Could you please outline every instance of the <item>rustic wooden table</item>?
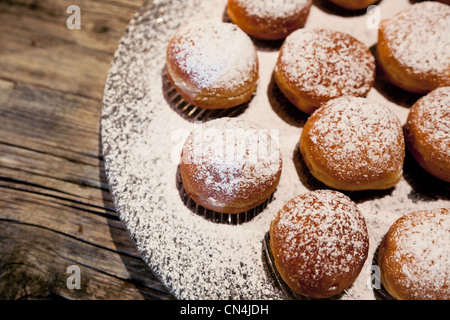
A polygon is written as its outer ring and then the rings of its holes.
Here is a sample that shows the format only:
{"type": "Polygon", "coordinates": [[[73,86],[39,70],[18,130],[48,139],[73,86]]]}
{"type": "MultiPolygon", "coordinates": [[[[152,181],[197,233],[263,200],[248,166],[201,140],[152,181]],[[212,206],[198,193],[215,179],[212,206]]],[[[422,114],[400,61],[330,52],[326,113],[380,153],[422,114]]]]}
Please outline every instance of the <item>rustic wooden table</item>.
{"type": "Polygon", "coordinates": [[[133,15],[142,4],[142,0],[9,0],[0,2],[0,299],[174,299],[144,263],[114,209],[105,176],[100,141],[100,120],[103,92],[108,70],[119,41],[133,15]],[[81,29],[69,29],[65,23],[71,14],[66,11],[71,4],[80,7],[81,29]],[[68,278],[79,273],[80,289],[67,287],[68,278]],[[69,267],[75,265],[80,271],[71,273],[69,267]]]}

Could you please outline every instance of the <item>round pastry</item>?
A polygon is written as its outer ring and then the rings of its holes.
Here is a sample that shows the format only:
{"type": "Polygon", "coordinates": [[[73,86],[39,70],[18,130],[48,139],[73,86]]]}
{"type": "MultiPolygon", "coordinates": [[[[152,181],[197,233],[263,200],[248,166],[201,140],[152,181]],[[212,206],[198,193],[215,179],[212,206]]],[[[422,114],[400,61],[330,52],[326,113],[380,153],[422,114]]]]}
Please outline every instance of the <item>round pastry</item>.
{"type": "Polygon", "coordinates": [[[435,90],[418,100],[411,109],[405,127],[405,136],[408,149],[417,162],[428,172],[439,179],[450,182],[450,87],[443,87],[435,90]]]}
{"type": "Polygon", "coordinates": [[[270,228],[270,249],[274,258],[275,266],[282,279],[293,291],[301,295],[316,298],[329,298],[338,294],[352,285],[359,274],[368,256],[369,239],[365,220],[355,203],[346,196],[338,192],[329,190],[319,190],[300,195],[288,201],[272,220],[270,228]]]}
{"type": "Polygon", "coordinates": [[[228,0],[228,15],[232,21],[248,34],[257,38],[268,40],[277,40],[285,38],[294,31],[304,26],[310,11],[312,0],[228,0]]]}
{"type": "Polygon", "coordinates": [[[328,0],[330,1],[337,5],[346,9],[353,10],[359,10],[364,9],[375,3],[379,1],[380,0],[328,0]]]}
{"type": "Polygon", "coordinates": [[[199,107],[207,109],[221,109],[233,107],[249,101],[254,94],[258,84],[258,59],[256,49],[250,38],[236,26],[230,23],[201,21],[190,23],[180,28],[170,40],[167,50],[166,67],[169,80],[187,102],[199,107]]]}
{"type": "Polygon", "coordinates": [[[382,284],[391,296],[399,300],[450,300],[450,290],[449,286],[450,280],[450,209],[435,209],[414,212],[404,215],[393,224],[384,238],[379,248],[378,259],[382,284]]]}
{"type": "Polygon", "coordinates": [[[450,39],[448,35],[450,22],[450,6],[436,2],[425,1],[415,4],[408,9],[399,13],[392,18],[381,21],[378,38],[377,53],[380,66],[389,81],[395,85],[405,90],[416,93],[427,93],[439,87],[450,86],[450,39]]]}
{"type": "Polygon", "coordinates": [[[275,191],[280,179],[282,168],[282,161],[277,139],[268,130],[260,128],[250,122],[234,118],[221,118],[204,123],[196,127],[187,139],[182,150],[180,168],[181,177],[184,188],[189,196],[199,205],[216,212],[233,214],[247,211],[264,202],[275,191]]]}
{"type": "Polygon", "coordinates": [[[398,117],[386,107],[380,104],[356,97],[341,97],[328,102],[310,116],[303,129],[300,141],[300,150],[305,162],[311,173],[315,178],[332,188],[349,191],[368,190],[379,190],[391,188],[399,182],[402,176],[405,153],[405,146],[402,126],[398,117]]]}
{"type": "Polygon", "coordinates": [[[292,103],[304,112],[310,114],[324,103],[334,98],[349,95],[361,97],[365,97],[372,87],[375,79],[375,60],[367,47],[356,39],[349,35],[341,32],[319,28],[313,29],[300,29],[289,35],[281,48],[274,74],[275,80],[279,88],[292,103]]]}

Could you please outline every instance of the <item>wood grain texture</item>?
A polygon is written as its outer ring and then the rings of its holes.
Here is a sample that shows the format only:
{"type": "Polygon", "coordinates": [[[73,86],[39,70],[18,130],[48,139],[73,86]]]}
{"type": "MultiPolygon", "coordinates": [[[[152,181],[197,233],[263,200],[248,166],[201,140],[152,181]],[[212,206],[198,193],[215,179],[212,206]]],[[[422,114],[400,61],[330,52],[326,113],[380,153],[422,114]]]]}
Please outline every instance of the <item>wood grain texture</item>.
{"type": "Polygon", "coordinates": [[[173,299],[173,297],[156,278],[142,260],[114,209],[105,175],[100,142],[100,120],[103,92],[108,70],[120,39],[133,15],[142,4],[142,0],[104,0],[100,1],[60,0],[13,0],[0,2],[0,90],[0,299],[173,299]],[[73,3],[81,8],[81,30],[69,30],[66,26],[66,8],[73,3]],[[79,265],[81,273],[81,289],[68,289],[66,282],[69,275],[66,268],[71,265],[79,265]]]}

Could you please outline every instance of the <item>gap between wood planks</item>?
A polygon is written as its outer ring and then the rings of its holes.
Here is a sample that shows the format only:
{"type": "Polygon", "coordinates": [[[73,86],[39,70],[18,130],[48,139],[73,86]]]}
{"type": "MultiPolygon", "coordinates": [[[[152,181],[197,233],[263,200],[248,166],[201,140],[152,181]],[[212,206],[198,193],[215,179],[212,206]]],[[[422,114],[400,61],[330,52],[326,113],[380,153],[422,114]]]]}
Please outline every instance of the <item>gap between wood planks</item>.
{"type": "Polygon", "coordinates": [[[144,1],[116,0],[112,1],[21,0],[0,2],[0,36],[2,40],[0,53],[0,299],[173,299],[173,297],[151,272],[142,259],[115,211],[106,179],[99,135],[102,96],[108,70],[119,41],[131,18],[144,1]],[[82,11],[82,30],[70,31],[66,28],[66,7],[72,4],[78,4],[82,11]],[[66,267],[75,263],[81,267],[82,290],[68,290],[66,267]]]}

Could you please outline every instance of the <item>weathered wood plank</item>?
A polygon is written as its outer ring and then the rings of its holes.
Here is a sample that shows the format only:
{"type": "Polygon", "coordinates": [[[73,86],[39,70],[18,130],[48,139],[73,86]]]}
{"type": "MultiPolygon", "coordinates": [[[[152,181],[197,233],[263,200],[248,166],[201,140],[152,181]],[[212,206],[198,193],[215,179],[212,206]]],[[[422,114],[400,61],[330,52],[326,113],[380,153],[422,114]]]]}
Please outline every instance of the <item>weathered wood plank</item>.
{"type": "MultiPolygon", "coordinates": [[[[65,255],[67,248],[65,238],[70,238],[74,243],[70,244],[71,252],[77,252],[66,258],[72,261],[77,261],[81,265],[95,269],[105,277],[120,278],[124,281],[140,284],[150,292],[146,298],[152,298],[151,292],[155,287],[160,288],[160,298],[167,294],[165,290],[154,277],[148,267],[144,264],[115,212],[105,206],[92,205],[89,201],[63,194],[58,189],[43,188],[39,184],[23,183],[19,180],[4,179],[8,172],[1,168],[0,189],[0,221],[6,223],[33,226],[37,228],[36,235],[44,231],[52,231],[52,238],[49,242],[62,244],[53,249],[58,255],[65,255]]],[[[0,257],[16,254],[17,246],[0,245],[0,257]]],[[[50,266],[56,262],[44,256],[41,260],[43,265],[50,266]]],[[[31,255],[35,250],[33,246],[26,245],[24,251],[31,255]]],[[[128,295],[120,292],[120,298],[129,299],[136,299],[135,295],[128,295]]],[[[111,201],[109,193],[99,189],[106,201],[111,201]]],[[[32,181],[33,174],[25,172],[24,177],[27,181],[32,181]]],[[[0,283],[11,285],[9,281],[0,275],[0,283]]],[[[60,289],[61,283],[51,283],[52,288],[60,289]]],[[[9,258],[2,258],[2,263],[10,264],[9,258]]],[[[26,232],[25,240],[34,242],[26,232]]],[[[2,228],[0,239],[6,236],[2,228]]],[[[16,234],[16,237],[23,237],[23,234],[16,234]]],[[[30,262],[25,258],[24,264],[30,262]]],[[[3,290],[0,286],[0,295],[3,290]]],[[[114,297],[113,292],[108,293],[114,297]]],[[[28,292],[33,292],[29,287],[28,292]]],[[[71,289],[68,293],[74,293],[71,289]]],[[[115,293],[119,295],[120,290],[115,293]]]]}
{"type": "MultiPolygon", "coordinates": [[[[114,213],[101,208],[97,208],[62,197],[53,197],[39,191],[38,186],[30,186],[26,189],[21,189],[21,184],[7,181],[0,180],[0,200],[1,216],[0,221],[10,224],[32,226],[38,229],[33,233],[51,232],[52,236],[50,242],[61,245],[52,249],[56,253],[65,257],[71,261],[76,261],[81,265],[96,270],[106,278],[119,278],[145,287],[151,292],[155,288],[160,288],[157,292],[163,297],[168,295],[165,290],[154,277],[149,269],[143,262],[123,226],[114,213]],[[69,247],[71,255],[67,254],[66,238],[70,238],[72,242],[69,247]]],[[[17,246],[1,245],[0,256],[16,255],[17,246]]],[[[48,257],[43,256],[41,260],[42,265],[47,267],[56,263],[48,257]]],[[[35,244],[25,246],[26,254],[33,254],[35,244]]],[[[135,299],[135,295],[120,294],[124,299],[135,299]]],[[[35,241],[29,238],[31,234],[27,233],[22,241],[35,241]]],[[[6,284],[10,282],[0,275],[0,283],[6,284]]],[[[10,264],[9,258],[5,258],[1,260],[3,264],[10,264]]],[[[60,288],[59,283],[51,283],[53,288],[60,288]]],[[[8,237],[2,229],[1,238],[8,237]]],[[[23,234],[16,234],[16,237],[23,237],[23,234]]],[[[26,258],[22,263],[30,263],[26,258]]],[[[0,284],[0,297],[2,289],[0,284]]],[[[30,287],[28,292],[32,292],[30,287]]]]}
{"type": "Polygon", "coordinates": [[[101,153],[101,148],[99,140],[99,125],[100,111],[97,102],[84,98],[23,85],[14,85],[10,91],[3,91],[9,98],[6,102],[1,104],[0,117],[2,124],[0,128],[0,168],[1,176],[39,185],[46,188],[59,190],[64,196],[92,201],[96,206],[102,206],[102,191],[108,191],[101,153]]]}
{"type": "Polygon", "coordinates": [[[143,261],[115,212],[105,175],[100,142],[100,125],[101,103],[106,76],[116,47],[132,16],[142,4],[142,0],[106,0],[98,1],[76,0],[16,0],[0,2],[0,35],[2,42],[0,49],[0,299],[169,299],[173,298],[155,277],[143,261]],[[66,25],[66,8],[71,4],[79,5],[82,13],[81,30],[67,30],[66,25]],[[80,290],[67,289],[67,268],[70,264],[80,266],[82,286],[80,290]]]}
{"type": "Polygon", "coordinates": [[[140,262],[136,259],[128,259],[126,268],[120,256],[113,260],[107,251],[100,250],[90,251],[80,246],[80,241],[71,237],[55,237],[55,231],[40,226],[0,220],[0,226],[2,233],[0,240],[0,246],[8,246],[13,248],[8,256],[4,256],[0,265],[0,299],[36,299],[60,297],[68,299],[134,299],[171,297],[162,291],[155,290],[155,284],[142,282],[139,278],[131,279],[127,277],[132,267],[141,270],[140,262]],[[66,282],[68,277],[67,268],[73,264],[80,268],[81,289],[69,289],[66,282]],[[102,268],[102,264],[109,264],[109,269],[102,268]],[[16,237],[19,233],[26,236],[16,237]],[[121,275],[117,270],[123,270],[121,275]],[[110,273],[113,269],[114,273],[110,273]]]}

